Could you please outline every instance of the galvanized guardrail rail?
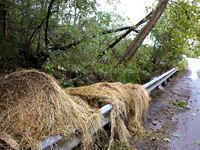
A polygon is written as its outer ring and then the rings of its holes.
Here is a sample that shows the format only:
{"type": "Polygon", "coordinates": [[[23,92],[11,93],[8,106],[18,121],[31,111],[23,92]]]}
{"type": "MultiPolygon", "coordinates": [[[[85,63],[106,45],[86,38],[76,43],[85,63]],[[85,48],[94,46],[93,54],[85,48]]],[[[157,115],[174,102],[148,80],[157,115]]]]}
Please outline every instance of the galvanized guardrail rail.
{"type": "MultiPolygon", "coordinates": [[[[83,135],[79,134],[71,140],[67,141],[62,141],[63,137],[59,135],[49,137],[41,141],[42,150],[50,149],[63,150],[70,150],[76,146],[81,142],[82,136],[83,135]]],[[[164,73],[160,76],[154,78],[149,82],[143,85],[143,87],[147,89],[148,92],[151,92],[151,96],[155,96],[155,92],[158,88],[158,86],[162,84],[164,86],[165,86],[167,81],[169,81],[170,76],[171,77],[177,72],[178,68],[174,68],[164,73]]],[[[100,113],[103,115],[108,115],[111,109],[112,109],[112,105],[110,104],[108,104],[106,105],[100,109],[100,113]]],[[[101,124],[99,129],[106,125],[106,124],[110,122],[110,121],[111,120],[107,119],[101,124]]],[[[93,134],[97,131],[92,131],[89,133],[93,134]]],[[[75,128],[74,130],[76,130],[75,128]]],[[[71,132],[70,130],[69,132],[71,132]]]]}

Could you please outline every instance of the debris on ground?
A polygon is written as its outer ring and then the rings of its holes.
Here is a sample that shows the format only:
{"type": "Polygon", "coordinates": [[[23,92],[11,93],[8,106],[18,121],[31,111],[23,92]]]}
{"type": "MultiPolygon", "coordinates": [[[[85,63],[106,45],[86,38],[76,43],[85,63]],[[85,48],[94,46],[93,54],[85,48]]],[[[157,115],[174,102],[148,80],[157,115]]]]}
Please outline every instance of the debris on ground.
{"type": "Polygon", "coordinates": [[[142,124],[143,118],[146,114],[149,106],[150,98],[147,90],[140,85],[116,83],[99,83],[83,87],[62,89],[50,75],[34,70],[29,70],[27,71],[15,72],[0,78],[0,147],[4,148],[8,147],[12,149],[26,149],[30,148],[37,149],[41,149],[41,140],[50,136],[57,135],[63,136],[65,140],[70,139],[81,132],[83,138],[81,148],[86,149],[91,149],[95,147],[94,140],[97,140],[105,136],[106,132],[100,132],[91,136],[89,129],[97,130],[102,122],[105,118],[99,113],[99,105],[103,106],[107,104],[111,104],[113,108],[110,113],[111,127],[111,133],[109,139],[109,148],[111,148],[113,139],[117,137],[121,142],[128,142],[130,135],[142,135],[144,132],[142,124]]]}

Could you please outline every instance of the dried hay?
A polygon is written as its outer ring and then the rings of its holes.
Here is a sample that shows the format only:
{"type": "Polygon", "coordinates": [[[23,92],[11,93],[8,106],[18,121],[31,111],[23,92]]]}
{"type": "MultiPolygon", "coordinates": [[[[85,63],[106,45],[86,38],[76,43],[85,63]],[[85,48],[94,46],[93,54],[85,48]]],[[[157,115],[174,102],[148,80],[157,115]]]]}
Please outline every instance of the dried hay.
{"type": "Polygon", "coordinates": [[[17,149],[21,147],[27,148],[40,149],[40,145],[39,142],[46,137],[54,135],[61,135],[66,139],[70,139],[77,133],[73,132],[67,132],[75,128],[82,133],[83,137],[82,145],[83,149],[89,149],[89,146],[93,146],[94,138],[96,138],[97,142],[101,135],[95,133],[95,137],[91,136],[88,129],[96,130],[100,126],[101,122],[104,118],[99,114],[99,105],[103,106],[110,103],[113,107],[110,114],[111,126],[111,132],[109,148],[111,147],[114,136],[119,138],[120,141],[127,142],[131,134],[139,135],[143,135],[142,117],[146,115],[149,105],[150,99],[148,93],[141,85],[133,84],[128,84],[124,85],[120,83],[99,83],[83,87],[62,89],[54,80],[51,76],[34,70],[28,70],[30,71],[16,72],[1,78],[0,79],[0,145],[2,145],[2,141],[12,148],[17,149]]]}
{"type": "Polygon", "coordinates": [[[128,142],[128,138],[132,135],[137,135],[142,136],[144,132],[142,125],[142,121],[144,115],[145,117],[149,106],[150,99],[149,94],[146,89],[141,86],[142,85],[127,83],[129,84],[123,85],[124,84],[118,82],[116,83],[108,83],[106,82],[102,83],[97,83],[89,86],[74,88],[68,88],[64,91],[68,94],[72,96],[79,96],[81,101],[83,100],[88,103],[91,107],[96,108],[100,105],[112,104],[113,108],[111,111],[111,130],[110,147],[114,136],[115,132],[120,140],[121,141],[128,142]]]}
{"type": "Polygon", "coordinates": [[[85,105],[83,101],[84,107],[80,106],[72,100],[70,96],[65,93],[58,85],[51,76],[34,70],[29,70],[31,71],[16,72],[4,77],[0,78],[0,140],[6,143],[10,147],[16,149],[20,149],[20,147],[26,148],[30,147],[34,149],[40,149],[40,145],[39,142],[43,139],[49,136],[56,135],[61,135],[67,138],[71,138],[75,134],[74,130],[70,135],[69,131],[75,128],[81,132],[84,136],[84,142],[85,148],[91,141],[92,143],[92,138],[89,134],[88,128],[97,128],[100,123],[101,117],[99,114],[98,110],[92,109],[87,105],[85,105]]]}

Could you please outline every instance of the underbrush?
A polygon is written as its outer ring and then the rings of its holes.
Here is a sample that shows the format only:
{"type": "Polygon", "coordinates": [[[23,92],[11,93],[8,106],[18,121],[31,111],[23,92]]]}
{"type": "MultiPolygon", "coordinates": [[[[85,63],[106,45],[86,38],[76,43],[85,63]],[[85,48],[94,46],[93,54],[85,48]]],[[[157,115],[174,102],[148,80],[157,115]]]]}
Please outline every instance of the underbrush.
{"type": "Polygon", "coordinates": [[[149,82],[152,77],[159,75],[168,70],[172,67],[164,62],[160,61],[160,63],[155,65],[153,61],[150,59],[150,55],[145,55],[139,54],[133,57],[129,63],[125,64],[118,64],[118,58],[114,58],[111,53],[109,53],[101,59],[97,59],[94,55],[88,55],[88,53],[80,52],[71,52],[66,53],[62,51],[58,51],[53,53],[52,53],[50,58],[46,62],[43,66],[43,71],[53,76],[59,81],[61,86],[65,88],[68,87],[78,87],[82,86],[89,85],[100,82],[120,82],[124,84],[127,83],[131,83],[136,84],[134,83],[143,84],[149,82]]]}
{"type": "Polygon", "coordinates": [[[188,63],[187,59],[182,59],[179,63],[178,68],[179,66],[179,71],[182,71],[188,64],[188,63]]]}

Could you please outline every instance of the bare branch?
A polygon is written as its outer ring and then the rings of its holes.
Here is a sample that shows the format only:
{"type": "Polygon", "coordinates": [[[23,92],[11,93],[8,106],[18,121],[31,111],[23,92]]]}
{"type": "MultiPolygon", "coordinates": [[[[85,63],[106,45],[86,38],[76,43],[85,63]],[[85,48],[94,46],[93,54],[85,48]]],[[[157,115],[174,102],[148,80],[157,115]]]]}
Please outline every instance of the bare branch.
{"type": "MultiPolygon", "coordinates": [[[[86,40],[86,37],[85,37],[79,41],[77,41],[65,46],[55,46],[51,49],[54,51],[59,49],[60,50],[65,50],[71,48],[72,46],[76,46],[81,43],[85,38],[86,40]]],[[[130,26],[125,26],[127,27],[123,27],[113,30],[107,30],[102,32],[102,34],[109,34],[113,32],[117,32],[125,30],[132,28],[134,27],[130,26]]],[[[136,31],[135,29],[134,31],[138,33],[137,29],[136,31]]],[[[97,37],[95,36],[89,36],[92,37],[97,37]]]]}
{"type": "Polygon", "coordinates": [[[52,49],[52,51],[59,50],[57,49],[61,50],[65,50],[71,48],[72,46],[76,46],[81,43],[84,39],[85,39],[87,38],[83,38],[82,40],[74,42],[66,46],[54,46],[52,49]]]}
{"type": "MultiPolygon", "coordinates": [[[[39,28],[40,30],[40,28],[46,20],[48,16],[48,14],[42,21],[40,24],[34,31],[30,37],[26,45],[27,45],[28,48],[32,42],[31,41],[34,36],[38,31],[39,28]]],[[[49,15],[51,15],[57,11],[54,11],[50,13],[52,14],[49,15]]]]}
{"type": "MultiPolygon", "coordinates": [[[[153,12],[152,10],[147,16],[140,21],[134,26],[131,26],[127,32],[126,32],[118,38],[115,42],[108,46],[109,47],[105,50],[111,49],[109,48],[112,48],[124,38],[132,31],[136,31],[134,32],[139,33],[136,29],[138,27],[142,24],[146,22],[150,19],[153,12]]],[[[105,53],[105,51],[104,51],[97,56],[98,59],[102,57],[105,53]]]]}

